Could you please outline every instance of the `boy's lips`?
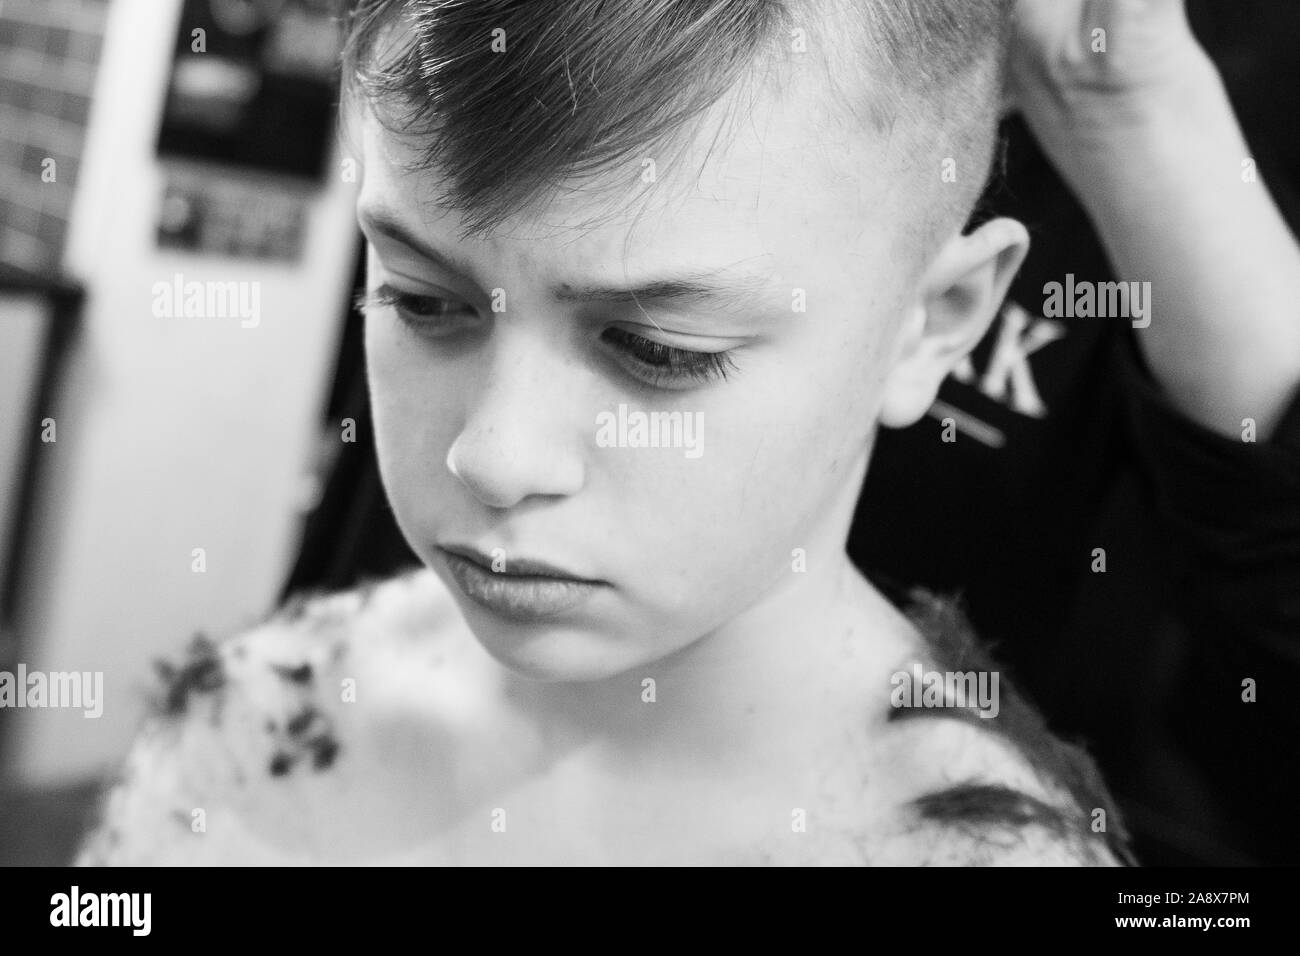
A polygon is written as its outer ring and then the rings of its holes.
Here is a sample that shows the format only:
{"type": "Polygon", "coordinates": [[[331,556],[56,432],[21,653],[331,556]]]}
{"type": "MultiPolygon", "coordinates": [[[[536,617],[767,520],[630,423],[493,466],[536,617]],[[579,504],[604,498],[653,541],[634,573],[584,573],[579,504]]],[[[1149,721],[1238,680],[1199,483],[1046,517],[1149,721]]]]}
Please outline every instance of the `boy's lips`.
{"type": "Polygon", "coordinates": [[[451,545],[437,548],[458,588],[475,603],[506,618],[527,622],[560,614],[574,609],[589,599],[605,582],[581,578],[548,563],[530,559],[507,559],[504,570],[493,572],[491,560],[474,549],[451,545]]]}
{"type": "Polygon", "coordinates": [[[546,561],[511,556],[507,555],[502,561],[502,566],[499,570],[494,567],[494,558],[488,556],[478,549],[470,546],[450,544],[438,545],[441,550],[465,559],[492,573],[508,577],[537,578],[547,578],[589,584],[599,584],[606,583],[596,579],[585,578],[546,561]]]}

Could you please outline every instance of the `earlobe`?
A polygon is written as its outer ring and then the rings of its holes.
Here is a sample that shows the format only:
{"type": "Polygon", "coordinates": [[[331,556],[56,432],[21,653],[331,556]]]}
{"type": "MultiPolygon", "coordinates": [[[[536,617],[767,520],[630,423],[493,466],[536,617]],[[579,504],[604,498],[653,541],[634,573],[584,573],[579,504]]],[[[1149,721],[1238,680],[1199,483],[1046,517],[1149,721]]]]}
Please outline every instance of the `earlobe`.
{"type": "Polygon", "coordinates": [[[1029,249],[1029,237],[1024,225],[1009,219],[996,219],[968,235],[954,235],[927,270],[920,283],[917,304],[901,330],[895,363],[887,378],[880,413],[880,423],[887,427],[904,428],[918,421],[933,404],[944,379],[972,351],[986,333],[1029,249]]]}

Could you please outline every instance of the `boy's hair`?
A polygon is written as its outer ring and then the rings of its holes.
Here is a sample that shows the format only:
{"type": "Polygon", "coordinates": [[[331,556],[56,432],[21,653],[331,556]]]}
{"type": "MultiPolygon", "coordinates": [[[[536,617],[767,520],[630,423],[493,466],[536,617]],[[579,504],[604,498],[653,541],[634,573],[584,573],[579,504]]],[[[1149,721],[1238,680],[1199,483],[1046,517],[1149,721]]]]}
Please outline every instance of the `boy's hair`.
{"type": "Polygon", "coordinates": [[[344,17],[343,102],[361,98],[390,130],[419,138],[419,169],[437,168],[444,181],[442,202],[463,215],[467,235],[483,234],[520,210],[546,201],[564,181],[592,176],[628,163],[630,183],[641,173],[641,159],[693,128],[690,122],[738,87],[762,79],[769,69],[805,56],[820,64],[849,122],[893,134],[901,124],[908,137],[910,164],[938,182],[943,157],[961,157],[962,185],[948,187],[937,216],[947,228],[968,216],[987,175],[994,145],[1011,0],[442,0],[346,0],[344,17]]]}

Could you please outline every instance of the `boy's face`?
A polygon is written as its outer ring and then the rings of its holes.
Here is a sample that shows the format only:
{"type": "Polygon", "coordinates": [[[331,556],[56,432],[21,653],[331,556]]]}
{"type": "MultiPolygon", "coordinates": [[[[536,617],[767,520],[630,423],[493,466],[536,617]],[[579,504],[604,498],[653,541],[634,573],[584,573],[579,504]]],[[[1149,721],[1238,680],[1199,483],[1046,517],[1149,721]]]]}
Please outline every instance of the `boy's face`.
{"type": "Polygon", "coordinates": [[[358,213],[370,244],[368,288],[449,300],[447,306],[418,302],[405,310],[422,328],[407,328],[391,304],[369,311],[366,347],[381,472],[397,520],[417,554],[447,581],[481,643],[511,670],[547,680],[609,677],[687,646],[783,589],[838,564],[875,426],[889,394],[925,280],[909,259],[916,200],[887,145],[870,135],[851,136],[818,111],[824,98],[812,82],[761,94],[734,137],[713,143],[718,122],[707,117],[697,142],[679,155],[655,157],[652,185],[640,159],[603,177],[600,191],[569,192],[537,214],[516,217],[486,239],[459,240],[461,220],[431,207],[438,180],[430,173],[403,173],[396,163],[414,155],[368,116],[363,120],[364,182],[358,213]],[[513,585],[493,608],[468,597],[455,582],[466,570],[441,549],[470,547],[511,574],[514,561],[539,560],[600,584],[565,591],[577,605],[543,614],[550,592],[513,585]],[[630,413],[682,412],[684,447],[618,447],[620,405],[630,413]],[[641,294],[639,305],[609,291],[678,280],[720,287],[717,296],[641,294]],[[658,345],[687,352],[728,353],[725,379],[696,358],[678,356],[667,370],[658,345]],[[385,220],[465,268],[451,271],[380,228],[385,220]],[[796,572],[794,549],[804,549],[807,572],[796,572]],[[594,230],[575,226],[605,214],[594,230]]]}

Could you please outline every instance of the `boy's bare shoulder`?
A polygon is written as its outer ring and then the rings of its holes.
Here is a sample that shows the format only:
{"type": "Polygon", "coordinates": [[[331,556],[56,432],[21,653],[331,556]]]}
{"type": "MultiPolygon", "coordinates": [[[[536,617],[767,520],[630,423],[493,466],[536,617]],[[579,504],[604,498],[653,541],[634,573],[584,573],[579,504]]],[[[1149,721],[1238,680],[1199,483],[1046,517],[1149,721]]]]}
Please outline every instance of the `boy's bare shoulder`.
{"type": "Polygon", "coordinates": [[[1092,758],[1082,746],[1053,734],[1040,712],[1019,691],[978,639],[956,603],[917,590],[909,615],[920,639],[917,654],[906,659],[896,672],[879,759],[897,771],[898,839],[892,841],[891,862],[918,865],[1119,865],[1132,862],[1123,822],[1092,758]]]}
{"type": "Polygon", "coordinates": [[[456,657],[467,652],[454,602],[434,573],[422,569],[341,592],[297,596],[256,627],[217,641],[196,636],[180,662],[159,665],[161,679],[150,716],[103,799],[99,823],[81,849],[77,863],[92,865],[323,863],[400,849],[400,841],[383,826],[406,799],[428,806],[432,786],[447,770],[448,727],[470,717],[456,712],[468,700],[463,681],[449,678],[456,657]],[[398,788],[393,773],[404,775],[398,788]]]}
{"type": "Polygon", "coordinates": [[[1119,821],[1098,814],[1111,812],[1109,804],[1098,806],[1031,761],[1016,745],[974,724],[941,715],[910,721],[894,729],[885,748],[887,764],[897,776],[889,838],[881,841],[881,859],[871,861],[890,865],[975,866],[1109,866],[1124,862],[1097,823],[1119,827],[1119,821]]]}

